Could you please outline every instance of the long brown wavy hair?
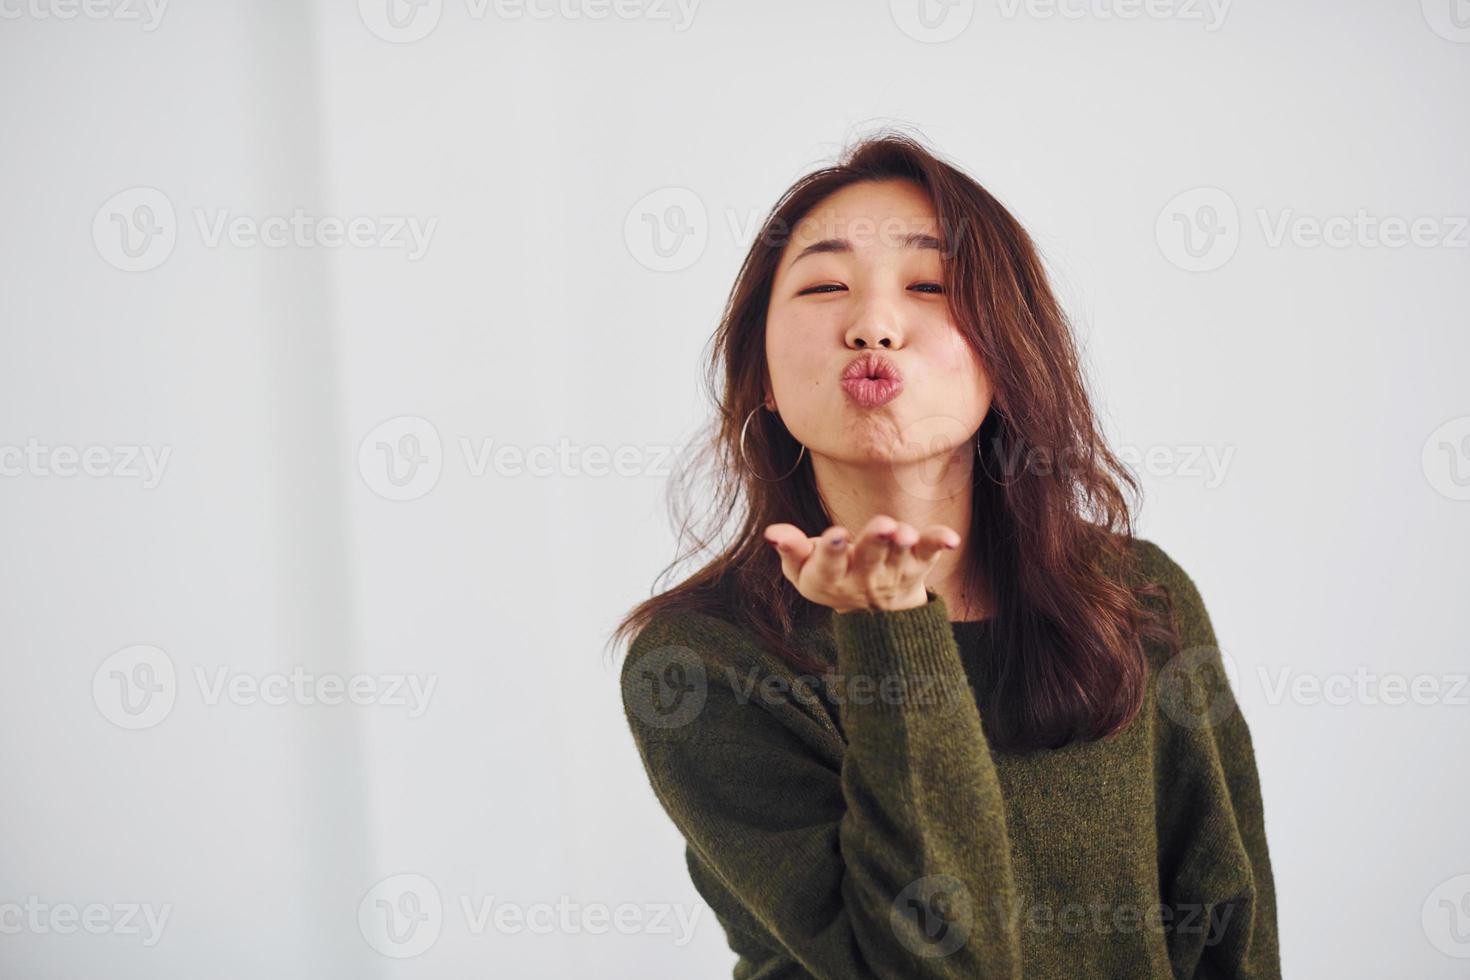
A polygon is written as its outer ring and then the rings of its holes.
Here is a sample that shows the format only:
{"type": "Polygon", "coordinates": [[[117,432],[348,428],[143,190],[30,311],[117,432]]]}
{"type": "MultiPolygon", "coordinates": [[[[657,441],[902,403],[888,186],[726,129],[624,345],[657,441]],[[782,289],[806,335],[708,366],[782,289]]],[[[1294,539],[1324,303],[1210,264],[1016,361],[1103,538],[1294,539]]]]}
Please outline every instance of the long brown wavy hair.
{"type": "Polygon", "coordinates": [[[747,415],[764,403],[765,316],[783,247],[802,217],[829,195],[856,182],[905,179],[926,191],[943,234],[946,291],[953,321],[980,356],[993,386],[992,406],[976,437],[971,539],[963,550],[967,583],[990,582],[994,599],[995,683],[983,709],[992,746],[1011,749],[1056,748],[1074,740],[1110,737],[1126,727],[1144,703],[1148,667],[1141,643],[1154,638],[1176,648],[1163,589],[1137,580],[1130,501],[1138,496],[1137,480],[1105,445],[1088,398],[1069,322],[1050,288],[1036,246],[1016,218],[982,186],[909,135],[890,131],[861,140],[835,164],[803,176],[775,203],[745,258],[716,331],[705,383],[717,413],[671,480],[667,505],[685,548],[662,575],[702,553],[714,556],[683,582],[640,603],[618,625],[611,640],[627,641],[660,614],[693,610],[740,624],[799,672],[823,673],[833,668],[792,643],[793,628],[829,611],[803,598],[783,575],[778,557],[761,535],[770,523],[790,522],[814,538],[833,524],[818,494],[809,457],[772,411],[759,411],[747,437],[748,466],[739,442],[747,415]],[[1163,609],[1142,600],[1163,598],[1163,609]]]}

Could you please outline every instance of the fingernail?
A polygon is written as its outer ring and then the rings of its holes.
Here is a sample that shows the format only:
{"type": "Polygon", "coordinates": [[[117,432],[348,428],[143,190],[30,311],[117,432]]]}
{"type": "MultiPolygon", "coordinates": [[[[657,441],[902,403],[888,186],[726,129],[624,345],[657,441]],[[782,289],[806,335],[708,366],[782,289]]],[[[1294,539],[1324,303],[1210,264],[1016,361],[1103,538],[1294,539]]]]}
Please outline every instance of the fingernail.
{"type": "Polygon", "coordinates": [[[830,544],[834,550],[842,548],[846,543],[846,537],[839,535],[832,538],[830,544]]]}

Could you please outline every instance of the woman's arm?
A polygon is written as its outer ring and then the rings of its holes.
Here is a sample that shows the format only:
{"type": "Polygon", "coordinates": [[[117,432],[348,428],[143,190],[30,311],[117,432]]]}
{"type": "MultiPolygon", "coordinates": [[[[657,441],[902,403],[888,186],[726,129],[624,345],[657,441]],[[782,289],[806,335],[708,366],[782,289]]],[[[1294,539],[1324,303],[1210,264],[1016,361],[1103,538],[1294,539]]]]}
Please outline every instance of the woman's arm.
{"type": "Polygon", "coordinates": [[[1166,768],[1161,797],[1161,863],[1170,879],[1164,884],[1179,905],[1207,905],[1210,918],[1202,928],[1172,938],[1171,951],[1176,968],[1195,978],[1280,978],[1275,887],[1265,828],[1263,800],[1249,725],[1236,700],[1209,615],[1193,580],[1155,544],[1139,542],[1146,576],[1169,589],[1180,649],[1160,670],[1158,693],[1160,700],[1159,723],[1166,768]]]}
{"type": "Polygon", "coordinates": [[[1225,977],[1240,978],[1277,978],[1281,976],[1274,881],[1265,830],[1263,802],[1250,731],[1242,713],[1237,705],[1222,722],[1210,727],[1225,776],[1240,838],[1249,858],[1253,884],[1250,896],[1233,908],[1233,920],[1225,925],[1222,941],[1204,948],[1195,976],[1199,978],[1225,977]]]}
{"type": "Polygon", "coordinates": [[[716,620],[694,615],[646,629],[635,639],[621,673],[624,707],[652,787],[692,850],[792,959],[815,978],[1020,977],[1020,954],[1010,853],[998,780],[942,598],[931,592],[926,605],[898,611],[855,610],[833,614],[840,724],[847,743],[837,766],[797,732],[811,716],[787,694],[772,697],[758,683],[746,691],[731,664],[756,662],[750,651],[734,652],[746,635],[716,620]],[[666,724],[655,712],[670,709],[675,686],[688,698],[666,724]]]}

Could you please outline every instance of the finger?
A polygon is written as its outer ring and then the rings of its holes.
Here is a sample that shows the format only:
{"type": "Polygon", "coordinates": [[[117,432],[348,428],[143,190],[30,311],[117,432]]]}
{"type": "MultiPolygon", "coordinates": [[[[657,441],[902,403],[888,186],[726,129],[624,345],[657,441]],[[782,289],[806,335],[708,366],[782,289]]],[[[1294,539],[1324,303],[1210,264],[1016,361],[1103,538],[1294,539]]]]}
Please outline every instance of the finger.
{"type": "Polygon", "coordinates": [[[800,528],[788,523],[777,523],[766,526],[763,537],[784,554],[788,553],[803,560],[809,556],[813,548],[813,542],[800,528]]]}
{"type": "Polygon", "coordinates": [[[868,574],[887,563],[891,546],[889,538],[899,523],[887,515],[877,515],[866,523],[854,548],[853,568],[863,574],[868,574]]]}
{"type": "Polygon", "coordinates": [[[889,568],[895,571],[900,571],[909,563],[916,560],[912,553],[912,549],[919,539],[919,534],[912,526],[902,522],[898,522],[894,530],[888,537],[890,548],[886,561],[889,568]]]}
{"type": "Polygon", "coordinates": [[[914,555],[922,563],[929,563],[939,552],[957,550],[961,541],[959,534],[943,524],[934,524],[924,528],[914,549],[914,555]]]}
{"type": "Polygon", "coordinates": [[[802,568],[813,549],[812,541],[798,528],[790,524],[774,524],[767,527],[763,537],[775,547],[781,565],[783,574],[793,585],[798,584],[802,568]]]}
{"type": "Polygon", "coordinates": [[[845,528],[835,525],[826,530],[820,538],[812,539],[813,549],[805,574],[811,575],[810,582],[820,588],[833,586],[847,574],[851,550],[851,535],[845,528]]]}

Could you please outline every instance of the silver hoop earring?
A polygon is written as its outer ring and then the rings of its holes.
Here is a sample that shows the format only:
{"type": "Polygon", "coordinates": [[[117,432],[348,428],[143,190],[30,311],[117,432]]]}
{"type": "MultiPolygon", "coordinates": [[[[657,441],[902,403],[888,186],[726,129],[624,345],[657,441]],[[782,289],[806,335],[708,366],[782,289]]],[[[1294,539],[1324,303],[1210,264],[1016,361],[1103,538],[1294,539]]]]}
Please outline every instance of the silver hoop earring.
{"type": "Polygon", "coordinates": [[[785,479],[795,472],[804,457],[806,448],[803,443],[794,465],[786,474],[774,479],[763,477],[751,466],[746,447],[746,438],[749,425],[755,413],[762,407],[758,405],[748,414],[742,427],[739,446],[742,461],[751,474],[764,482],[778,482],[785,479]]]}

